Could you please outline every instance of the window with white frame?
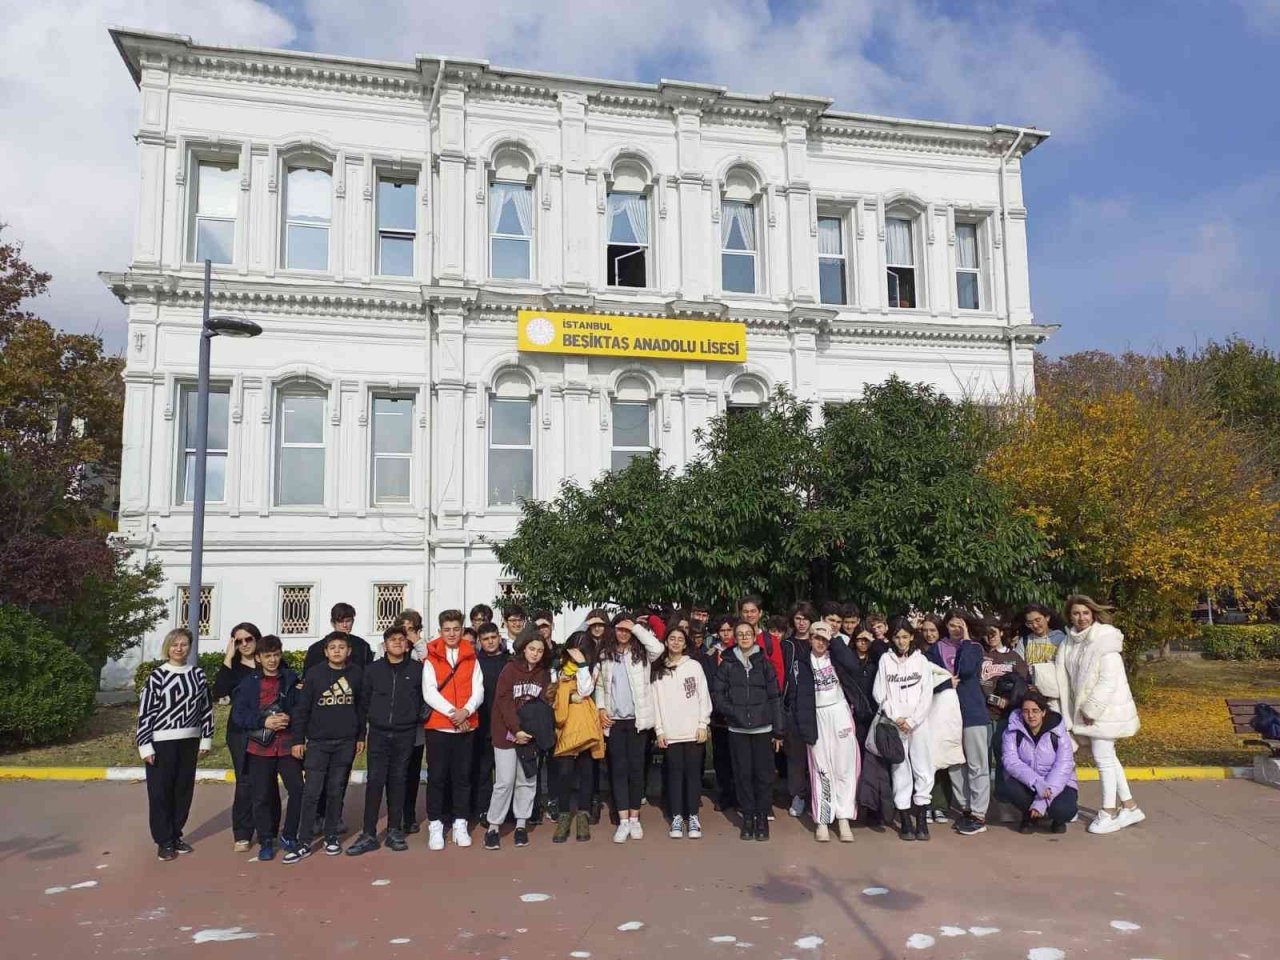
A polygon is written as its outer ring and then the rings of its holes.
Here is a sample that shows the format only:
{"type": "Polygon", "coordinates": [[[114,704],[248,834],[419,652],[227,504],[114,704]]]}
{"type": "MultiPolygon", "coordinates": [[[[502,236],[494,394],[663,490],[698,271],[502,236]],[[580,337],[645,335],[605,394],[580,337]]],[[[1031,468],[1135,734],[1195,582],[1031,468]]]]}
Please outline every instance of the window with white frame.
{"type": "Polygon", "coordinates": [[[285,179],[285,225],[282,264],[285,268],[318,271],[328,271],[332,195],[331,174],[328,169],[301,165],[288,168],[285,179]]]}
{"type": "Polygon", "coordinates": [[[414,401],[408,397],[376,396],[372,399],[373,417],[372,442],[372,483],[374,504],[408,504],[411,500],[412,450],[414,401]]]}
{"type": "Polygon", "coordinates": [[[312,624],[312,597],[313,587],[309,584],[280,585],[278,596],[278,635],[283,636],[304,636],[311,634],[312,624]]]}
{"type": "Polygon", "coordinates": [[[236,224],[240,179],[237,163],[202,160],[196,164],[194,215],[191,238],[191,253],[195,261],[202,262],[207,259],[216,264],[231,264],[234,260],[236,224]]]}
{"type": "Polygon", "coordinates": [[[325,394],[312,388],[292,387],[281,390],[277,408],[276,504],[280,506],[318,506],[324,503],[326,457],[324,430],[326,399],[325,394]]]}
{"type": "Polygon", "coordinates": [[[414,253],[417,211],[416,203],[417,187],[416,182],[379,175],[377,183],[376,209],[377,223],[377,274],[384,276],[412,276],[414,272],[414,253]]]}
{"type": "MultiPolygon", "coordinates": [[[[205,502],[218,503],[225,501],[226,474],[228,454],[229,408],[229,389],[227,385],[210,385],[209,396],[206,467],[205,472],[205,502]]],[[[181,418],[180,455],[177,466],[176,503],[190,503],[194,499],[196,473],[195,469],[197,434],[197,391],[195,385],[184,385],[181,389],[181,418]]]]}
{"type": "Polygon", "coordinates": [[[755,203],[749,201],[723,200],[721,210],[722,266],[722,289],[727,292],[755,293],[757,288],[757,252],[755,203]]]}
{"type": "Polygon", "coordinates": [[[956,243],[956,285],[957,305],[959,309],[972,310],[981,310],[981,268],[978,238],[978,226],[974,223],[957,223],[955,227],[956,243]]]}
{"type": "Polygon", "coordinates": [[[396,623],[401,612],[407,608],[407,593],[408,585],[404,583],[379,583],[374,585],[374,628],[377,633],[381,633],[396,623]]]}
{"type": "Polygon", "coordinates": [[[918,306],[915,243],[915,223],[910,219],[888,215],[885,222],[885,254],[886,258],[888,306],[895,308],[914,308],[918,306]]]}
{"type": "Polygon", "coordinates": [[[615,472],[625,469],[635,457],[647,456],[653,449],[653,406],[647,385],[637,377],[626,377],[619,381],[611,406],[612,437],[610,469],[615,472]]]}
{"type": "Polygon", "coordinates": [[[768,403],[768,392],[765,383],[755,375],[743,375],[735,379],[727,403],[727,412],[731,414],[747,410],[757,410],[762,408],[768,403]]]}
{"type": "Polygon", "coordinates": [[[848,260],[845,247],[844,219],[839,216],[819,216],[818,221],[819,261],[819,282],[820,302],[826,304],[843,305],[848,303],[848,260]]]}
{"type": "Polygon", "coordinates": [[[530,499],[534,494],[533,400],[526,383],[516,377],[509,377],[499,382],[489,405],[489,436],[487,474],[487,501],[490,506],[501,507],[516,506],[521,499],[530,499]]]}
{"type": "Polygon", "coordinates": [[[498,279],[532,279],[533,191],[527,183],[495,181],[489,185],[490,276],[498,279]]]}
{"type": "MultiPolygon", "coordinates": [[[[212,585],[202,585],[200,590],[199,605],[199,629],[198,638],[205,639],[212,637],[212,605],[214,589],[212,585]]],[[[177,595],[177,625],[190,629],[189,620],[190,585],[179,585],[177,595]]]]}
{"type": "Polygon", "coordinates": [[[642,288],[647,287],[649,239],[648,197],[642,193],[612,192],[608,194],[607,215],[608,241],[606,251],[607,285],[618,287],[642,288]]]}

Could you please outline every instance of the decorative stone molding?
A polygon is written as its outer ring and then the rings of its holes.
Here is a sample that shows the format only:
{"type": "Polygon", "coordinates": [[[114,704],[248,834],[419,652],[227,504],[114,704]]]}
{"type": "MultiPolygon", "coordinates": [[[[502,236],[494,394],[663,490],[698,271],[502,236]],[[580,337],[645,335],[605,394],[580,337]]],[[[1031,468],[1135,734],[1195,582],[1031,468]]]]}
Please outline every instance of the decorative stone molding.
{"type": "Polygon", "coordinates": [[[380,70],[369,67],[327,65],[317,57],[299,58],[300,62],[289,62],[267,54],[255,56],[246,51],[229,51],[221,54],[190,51],[170,58],[170,69],[174,75],[203,80],[272,85],[319,92],[380,97],[408,101],[424,99],[424,88],[418,76],[406,66],[380,70]]]}

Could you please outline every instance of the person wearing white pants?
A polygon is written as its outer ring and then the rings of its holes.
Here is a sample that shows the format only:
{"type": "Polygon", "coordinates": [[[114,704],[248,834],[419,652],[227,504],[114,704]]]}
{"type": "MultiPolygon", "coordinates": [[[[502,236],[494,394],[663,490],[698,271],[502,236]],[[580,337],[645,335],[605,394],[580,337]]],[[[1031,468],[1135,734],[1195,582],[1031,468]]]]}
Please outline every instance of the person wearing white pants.
{"type": "Polygon", "coordinates": [[[1145,816],[1133,798],[1123,769],[1116,754],[1115,741],[1136,735],[1140,721],[1126,675],[1122,656],[1123,634],[1109,622],[1109,611],[1087,596],[1075,595],[1067,599],[1066,613],[1069,629],[1055,656],[1054,667],[1063,715],[1068,729],[1075,738],[1088,738],[1098,770],[1102,794],[1102,806],[1088,830],[1092,834],[1109,834],[1144,820],[1145,816]]]}
{"type": "Polygon", "coordinates": [[[927,722],[933,697],[933,668],[923,653],[913,648],[915,633],[906,618],[898,617],[889,626],[891,648],[880,658],[872,695],[880,705],[881,712],[896,725],[903,743],[905,756],[903,762],[893,766],[891,773],[895,805],[899,814],[901,840],[929,840],[927,818],[935,774],[927,722]]]}

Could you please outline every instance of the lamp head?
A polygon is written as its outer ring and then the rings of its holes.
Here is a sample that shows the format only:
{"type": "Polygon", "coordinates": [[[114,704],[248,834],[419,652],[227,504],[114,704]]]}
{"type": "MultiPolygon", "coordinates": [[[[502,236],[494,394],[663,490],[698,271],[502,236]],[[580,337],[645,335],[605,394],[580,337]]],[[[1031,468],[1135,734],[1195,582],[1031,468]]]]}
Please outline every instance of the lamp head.
{"type": "Polygon", "coordinates": [[[253,321],[237,317],[227,316],[213,316],[206,322],[206,328],[211,334],[236,338],[246,338],[255,337],[263,333],[260,325],[253,321]]]}

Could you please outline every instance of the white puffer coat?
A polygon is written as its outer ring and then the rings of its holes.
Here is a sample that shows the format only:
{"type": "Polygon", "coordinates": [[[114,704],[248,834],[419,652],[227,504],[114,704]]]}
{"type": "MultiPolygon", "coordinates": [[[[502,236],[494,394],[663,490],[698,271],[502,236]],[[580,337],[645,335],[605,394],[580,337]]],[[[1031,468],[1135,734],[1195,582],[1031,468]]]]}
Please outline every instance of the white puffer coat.
{"type": "Polygon", "coordinates": [[[1068,729],[1074,736],[1116,740],[1132,737],[1139,730],[1140,721],[1122,660],[1123,634],[1111,624],[1095,623],[1083,632],[1068,631],[1066,638],[1058,647],[1054,663],[1062,714],[1068,729]]]}

